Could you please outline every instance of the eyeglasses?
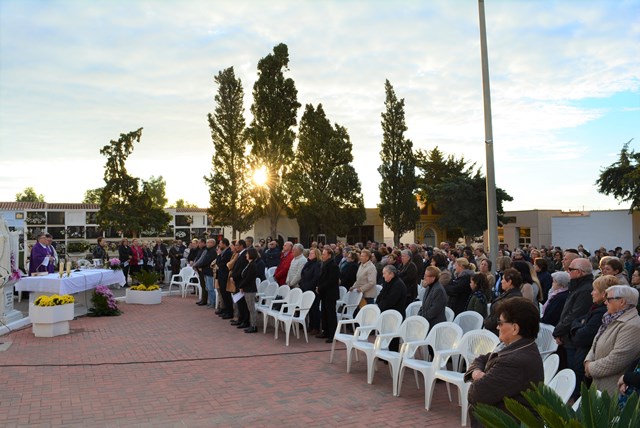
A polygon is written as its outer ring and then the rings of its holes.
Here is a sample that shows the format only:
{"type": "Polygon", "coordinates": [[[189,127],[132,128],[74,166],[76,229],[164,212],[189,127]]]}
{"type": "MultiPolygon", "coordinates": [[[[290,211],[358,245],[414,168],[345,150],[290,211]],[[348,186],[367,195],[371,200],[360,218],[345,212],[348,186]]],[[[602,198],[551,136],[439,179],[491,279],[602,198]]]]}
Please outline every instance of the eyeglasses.
{"type": "Polygon", "coordinates": [[[621,297],[606,297],[606,299],[608,302],[612,300],[619,300],[623,298],[621,297]]]}
{"type": "Polygon", "coordinates": [[[573,268],[569,267],[568,270],[571,272],[575,271],[579,271],[581,270],[577,268],[573,268]]]}
{"type": "Polygon", "coordinates": [[[499,320],[497,324],[499,326],[497,327],[501,327],[504,324],[514,324],[514,322],[505,321],[499,320]]]}

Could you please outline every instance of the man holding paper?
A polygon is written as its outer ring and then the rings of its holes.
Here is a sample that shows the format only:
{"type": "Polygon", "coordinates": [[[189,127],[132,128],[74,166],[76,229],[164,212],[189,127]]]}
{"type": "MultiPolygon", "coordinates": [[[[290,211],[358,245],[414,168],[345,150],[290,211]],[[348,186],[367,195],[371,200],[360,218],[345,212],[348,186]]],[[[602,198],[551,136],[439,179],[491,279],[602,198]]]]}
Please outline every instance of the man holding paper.
{"type": "Polygon", "coordinates": [[[38,236],[38,242],[32,247],[29,265],[29,274],[32,275],[33,273],[40,272],[54,273],[55,267],[55,257],[51,248],[48,244],[48,240],[45,234],[43,233],[38,236]]]}

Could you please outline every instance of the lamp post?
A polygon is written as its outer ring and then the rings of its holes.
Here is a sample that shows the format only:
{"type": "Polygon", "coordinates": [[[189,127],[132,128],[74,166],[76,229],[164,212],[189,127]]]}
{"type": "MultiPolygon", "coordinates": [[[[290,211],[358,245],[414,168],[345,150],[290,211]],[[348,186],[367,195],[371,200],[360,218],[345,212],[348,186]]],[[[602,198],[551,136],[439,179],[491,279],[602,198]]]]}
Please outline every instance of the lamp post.
{"type": "Polygon", "coordinates": [[[492,122],[490,90],[489,69],[487,48],[484,0],[478,0],[479,13],[480,39],[482,74],[484,114],[485,140],[486,170],[487,223],[489,242],[488,248],[490,260],[492,261],[492,266],[496,267],[496,261],[498,250],[497,217],[497,209],[493,145],[492,122]]]}

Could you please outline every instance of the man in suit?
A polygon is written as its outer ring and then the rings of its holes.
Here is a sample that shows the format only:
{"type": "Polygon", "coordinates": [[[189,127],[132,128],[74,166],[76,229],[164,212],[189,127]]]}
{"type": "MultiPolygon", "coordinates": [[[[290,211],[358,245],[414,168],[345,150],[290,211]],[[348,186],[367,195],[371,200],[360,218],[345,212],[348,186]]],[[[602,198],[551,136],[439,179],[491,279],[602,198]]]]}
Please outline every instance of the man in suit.
{"type": "Polygon", "coordinates": [[[320,338],[325,338],[327,343],[331,343],[337,327],[336,307],[336,303],[339,297],[339,284],[340,272],[338,267],[334,262],[334,252],[327,246],[323,251],[321,256],[322,262],[321,272],[316,290],[321,300],[322,308],[322,324],[323,332],[315,337],[320,338]]]}
{"type": "MultiPolygon", "coordinates": [[[[216,259],[216,252],[215,248],[216,244],[216,240],[211,238],[206,240],[204,249],[195,262],[192,267],[197,271],[199,276],[201,279],[202,295],[201,300],[196,303],[200,306],[206,305],[209,307],[213,307],[215,303],[215,291],[213,287],[213,272],[210,265],[216,259]],[[210,295],[211,292],[213,296],[210,295]]],[[[205,241],[203,238],[201,241],[205,241]]]]}
{"type": "MultiPolygon", "coordinates": [[[[230,274],[236,285],[236,289],[242,280],[242,273],[248,264],[247,255],[247,249],[246,240],[241,239],[236,242],[236,249],[238,256],[234,264],[230,274]]],[[[230,323],[240,329],[244,329],[250,327],[250,316],[246,302],[243,296],[237,303],[239,315],[238,321],[233,321],[230,323]]]]}
{"type": "Polygon", "coordinates": [[[219,314],[224,319],[229,319],[233,318],[233,301],[230,293],[226,291],[227,281],[229,274],[229,270],[227,266],[232,256],[232,252],[229,247],[230,243],[227,238],[222,238],[218,245],[220,252],[216,259],[216,263],[217,269],[216,276],[218,280],[219,289],[224,305],[224,307],[219,314]]]}

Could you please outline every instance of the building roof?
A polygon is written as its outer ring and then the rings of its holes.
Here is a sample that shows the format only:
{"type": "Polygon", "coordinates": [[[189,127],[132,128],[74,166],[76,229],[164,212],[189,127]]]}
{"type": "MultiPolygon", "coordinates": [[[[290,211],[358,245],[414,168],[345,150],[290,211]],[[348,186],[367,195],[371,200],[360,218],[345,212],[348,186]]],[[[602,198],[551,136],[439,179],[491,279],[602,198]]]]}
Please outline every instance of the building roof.
{"type": "Polygon", "coordinates": [[[58,203],[36,202],[0,202],[0,210],[9,211],[32,210],[99,210],[99,204],[73,203],[58,203]]]}

